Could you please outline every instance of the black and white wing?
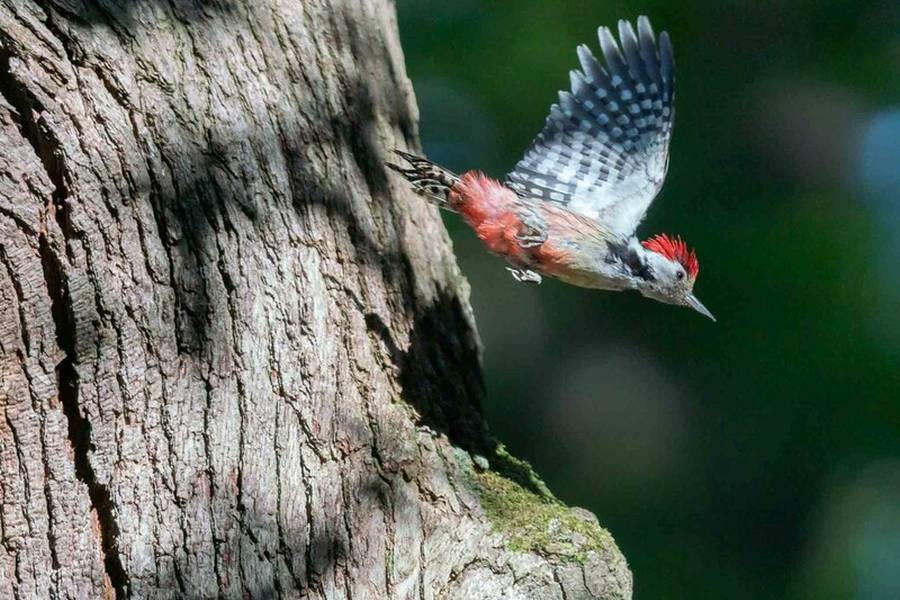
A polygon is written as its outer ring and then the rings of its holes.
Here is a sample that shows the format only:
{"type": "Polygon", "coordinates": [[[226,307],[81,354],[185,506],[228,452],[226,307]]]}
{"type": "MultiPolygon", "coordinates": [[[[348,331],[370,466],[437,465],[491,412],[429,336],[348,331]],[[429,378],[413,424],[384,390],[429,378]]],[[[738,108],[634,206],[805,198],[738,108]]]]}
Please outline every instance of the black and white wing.
{"type": "Polygon", "coordinates": [[[599,28],[599,38],[606,65],[604,69],[585,44],[577,48],[582,71],[571,71],[571,92],[560,92],[560,102],[552,106],[544,128],[507,178],[509,185],[524,195],[558,203],[599,221],[614,232],[626,236],[631,236],[661,188],[668,166],[668,151],[673,125],[674,63],[672,46],[667,32],[660,33],[658,45],[649,20],[643,16],[638,18],[637,35],[630,23],[623,20],[618,25],[621,49],[607,27],[599,28]]]}

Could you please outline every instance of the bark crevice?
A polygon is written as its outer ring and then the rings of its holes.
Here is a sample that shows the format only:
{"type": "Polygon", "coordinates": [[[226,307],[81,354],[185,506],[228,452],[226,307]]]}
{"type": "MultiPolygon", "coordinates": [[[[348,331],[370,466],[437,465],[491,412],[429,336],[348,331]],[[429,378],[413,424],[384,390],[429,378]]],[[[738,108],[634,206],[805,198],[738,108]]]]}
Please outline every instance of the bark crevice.
{"type": "Polygon", "coordinates": [[[46,174],[54,186],[52,194],[53,207],[48,207],[55,217],[63,233],[68,230],[65,218],[65,199],[68,193],[65,182],[63,155],[59,141],[52,134],[50,129],[39,122],[42,108],[32,93],[13,74],[11,61],[18,58],[12,51],[9,41],[0,40],[0,93],[13,108],[12,116],[18,127],[21,135],[33,148],[35,156],[40,160],[46,174]]]}
{"type": "Polygon", "coordinates": [[[81,412],[79,405],[79,383],[76,362],[75,338],[76,332],[74,319],[65,289],[65,278],[63,266],[57,255],[51,248],[46,235],[42,234],[39,239],[41,260],[45,281],[51,302],[51,312],[54,320],[56,341],[64,356],[56,367],[58,398],[65,416],[68,428],[67,436],[72,449],[75,474],[78,480],[86,486],[91,505],[96,515],[107,576],[117,598],[126,598],[128,591],[128,576],[123,566],[116,544],[119,531],[109,485],[99,482],[92,465],[90,455],[95,449],[91,441],[91,423],[81,412]]]}
{"type": "MultiPolygon", "coordinates": [[[[29,143],[54,188],[47,211],[53,218],[59,237],[52,242],[49,224],[45,222],[38,233],[39,254],[55,329],[55,339],[63,357],[56,367],[57,395],[68,425],[68,439],[72,448],[75,475],[86,487],[97,519],[107,576],[118,598],[127,597],[128,577],[115,546],[119,530],[109,487],[99,482],[91,465],[90,454],[92,450],[90,421],[82,415],[79,407],[75,320],[66,288],[65,266],[59,254],[65,254],[66,237],[72,230],[67,218],[67,190],[63,150],[58,139],[52,133],[52,129],[40,122],[42,107],[32,93],[13,75],[11,61],[17,58],[5,45],[0,48],[0,93],[13,108],[13,117],[24,140],[29,143]]],[[[52,563],[56,569],[60,566],[55,542],[49,544],[52,563]]],[[[27,339],[28,328],[23,324],[22,330],[27,339]]],[[[52,535],[52,529],[48,526],[48,535],[52,535]]],[[[48,512],[52,505],[48,500],[48,512]]]]}

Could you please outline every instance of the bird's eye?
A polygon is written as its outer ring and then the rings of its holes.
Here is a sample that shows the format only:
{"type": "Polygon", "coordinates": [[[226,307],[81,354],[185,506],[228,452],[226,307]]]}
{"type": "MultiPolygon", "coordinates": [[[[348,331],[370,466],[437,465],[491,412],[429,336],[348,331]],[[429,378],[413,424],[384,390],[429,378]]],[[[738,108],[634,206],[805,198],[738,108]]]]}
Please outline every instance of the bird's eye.
{"type": "Polygon", "coordinates": [[[679,280],[681,280],[683,279],[685,275],[684,271],[679,270],[676,274],[676,278],[679,280]]]}

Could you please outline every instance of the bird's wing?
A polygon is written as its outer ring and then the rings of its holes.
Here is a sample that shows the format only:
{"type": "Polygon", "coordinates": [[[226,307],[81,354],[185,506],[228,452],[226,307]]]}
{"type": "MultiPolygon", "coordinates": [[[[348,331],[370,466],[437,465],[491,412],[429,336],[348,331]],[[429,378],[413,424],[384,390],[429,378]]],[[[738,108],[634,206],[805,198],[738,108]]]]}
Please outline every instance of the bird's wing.
{"type": "Polygon", "coordinates": [[[668,151],[673,125],[674,63],[672,46],[667,32],[660,33],[658,45],[648,18],[638,17],[637,35],[629,21],[619,21],[620,48],[607,27],[599,28],[599,38],[606,65],[604,69],[585,44],[577,48],[582,71],[571,71],[571,92],[560,92],[560,102],[552,106],[544,128],[507,178],[511,187],[523,195],[558,203],[601,222],[614,232],[626,236],[631,236],[661,187],[668,167],[668,151]]]}

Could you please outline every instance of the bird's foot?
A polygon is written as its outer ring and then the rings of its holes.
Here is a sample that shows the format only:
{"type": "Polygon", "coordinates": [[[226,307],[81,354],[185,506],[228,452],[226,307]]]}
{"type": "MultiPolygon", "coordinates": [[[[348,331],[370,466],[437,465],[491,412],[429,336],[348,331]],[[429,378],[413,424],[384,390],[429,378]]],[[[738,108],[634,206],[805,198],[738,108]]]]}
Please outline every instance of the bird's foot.
{"type": "Polygon", "coordinates": [[[546,236],[540,235],[525,235],[519,234],[516,239],[521,249],[527,249],[539,247],[546,241],[546,236]]]}
{"type": "Polygon", "coordinates": [[[539,284],[542,282],[542,278],[540,274],[534,271],[527,269],[518,269],[520,268],[507,267],[508,270],[517,282],[539,284]]]}

